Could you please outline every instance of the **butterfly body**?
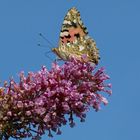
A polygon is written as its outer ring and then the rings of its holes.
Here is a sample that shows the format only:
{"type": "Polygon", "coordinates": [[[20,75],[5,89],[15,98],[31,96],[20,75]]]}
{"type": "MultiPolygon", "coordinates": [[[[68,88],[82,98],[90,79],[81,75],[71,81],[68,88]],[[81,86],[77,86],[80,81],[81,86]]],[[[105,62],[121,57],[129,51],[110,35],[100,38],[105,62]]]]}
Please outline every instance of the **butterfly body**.
{"type": "Polygon", "coordinates": [[[75,57],[80,60],[83,60],[84,55],[86,57],[86,61],[92,62],[96,64],[98,64],[99,56],[98,49],[96,48],[96,44],[94,40],[93,39],[89,37],[88,32],[86,28],[83,24],[80,17],[80,13],[75,9],[77,8],[71,8],[68,12],[64,19],[64,20],[61,31],[60,36],[59,45],[57,48],[53,48],[52,51],[58,55],[58,57],[62,59],[67,61],[68,60],[72,57],[75,57]]]}

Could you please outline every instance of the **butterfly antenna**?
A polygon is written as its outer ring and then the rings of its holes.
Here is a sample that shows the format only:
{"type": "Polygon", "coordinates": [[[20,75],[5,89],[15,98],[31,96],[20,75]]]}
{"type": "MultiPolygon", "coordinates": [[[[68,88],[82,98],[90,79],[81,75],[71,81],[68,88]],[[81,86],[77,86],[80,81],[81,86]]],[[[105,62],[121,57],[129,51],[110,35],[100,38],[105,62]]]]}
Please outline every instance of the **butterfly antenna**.
{"type": "MultiPolygon", "coordinates": [[[[44,55],[51,60],[53,59],[48,56],[48,53],[52,53],[51,49],[50,51],[45,52],[44,55]]],[[[38,46],[43,47],[47,48],[46,47],[45,45],[44,45],[38,44],[38,46]]]]}
{"type": "MultiPolygon", "coordinates": [[[[51,60],[51,61],[55,61],[49,56],[48,57],[48,52],[45,52],[45,56],[51,60]]],[[[50,51],[49,50],[49,52],[50,52],[50,51]]]]}
{"type": "Polygon", "coordinates": [[[48,53],[52,53],[52,48],[53,46],[54,48],[54,45],[41,33],[39,33],[39,36],[43,38],[46,42],[52,46],[51,48],[50,46],[49,46],[38,44],[38,46],[46,48],[47,47],[49,47],[51,50],[44,53],[46,57],[50,59],[51,61],[55,61],[49,56],[48,57],[48,53]]]}
{"type": "Polygon", "coordinates": [[[39,43],[37,45],[40,47],[47,48],[47,46],[45,45],[43,45],[39,43]]]}
{"type": "MultiPolygon", "coordinates": [[[[45,36],[41,33],[38,34],[47,42],[52,46],[54,47],[54,46],[45,36]]],[[[48,47],[51,49],[52,49],[50,46],[48,47]]],[[[39,46],[41,45],[39,44],[38,44],[39,46]]]]}

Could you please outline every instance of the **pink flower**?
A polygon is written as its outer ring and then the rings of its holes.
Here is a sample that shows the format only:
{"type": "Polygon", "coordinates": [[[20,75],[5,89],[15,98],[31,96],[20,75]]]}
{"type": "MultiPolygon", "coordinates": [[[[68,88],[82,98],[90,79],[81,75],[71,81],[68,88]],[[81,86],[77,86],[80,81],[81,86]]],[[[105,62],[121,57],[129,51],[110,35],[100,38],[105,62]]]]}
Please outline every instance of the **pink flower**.
{"type": "Polygon", "coordinates": [[[12,112],[10,111],[8,111],[7,114],[7,116],[12,116],[12,112]]]}
{"type": "Polygon", "coordinates": [[[50,120],[51,122],[51,119],[49,115],[46,115],[43,120],[44,120],[45,123],[49,122],[50,120]]]}
{"type": "Polygon", "coordinates": [[[31,115],[31,111],[26,111],[26,115],[29,116],[31,115]]]}
{"type": "Polygon", "coordinates": [[[39,107],[33,110],[36,111],[33,113],[36,113],[40,115],[43,115],[46,111],[46,109],[42,107],[39,107]]]}
{"type": "Polygon", "coordinates": [[[18,101],[17,103],[17,107],[20,108],[24,107],[23,106],[23,105],[22,101],[18,101]]]}
{"type": "Polygon", "coordinates": [[[17,84],[13,79],[3,87],[0,88],[0,102],[1,100],[0,109],[0,130],[1,132],[0,137],[6,138],[13,137],[17,138],[21,137],[23,138],[30,137],[33,139],[40,138],[47,130],[49,136],[52,137],[52,131],[56,132],[57,134],[61,134],[60,126],[68,124],[72,127],[75,127],[74,115],[80,119],[82,123],[85,122],[87,110],[88,112],[91,106],[96,112],[101,108],[100,105],[102,104],[107,105],[108,101],[106,97],[103,96],[103,92],[109,95],[113,94],[112,93],[111,89],[111,84],[106,84],[105,81],[109,79],[109,76],[104,73],[104,68],[100,68],[97,72],[95,67],[89,63],[85,63],[78,60],[72,59],[71,61],[67,62],[61,66],[56,63],[52,63],[52,68],[49,72],[44,65],[41,70],[35,73],[29,72],[27,76],[24,75],[24,71],[20,73],[20,80],[17,84]]]}

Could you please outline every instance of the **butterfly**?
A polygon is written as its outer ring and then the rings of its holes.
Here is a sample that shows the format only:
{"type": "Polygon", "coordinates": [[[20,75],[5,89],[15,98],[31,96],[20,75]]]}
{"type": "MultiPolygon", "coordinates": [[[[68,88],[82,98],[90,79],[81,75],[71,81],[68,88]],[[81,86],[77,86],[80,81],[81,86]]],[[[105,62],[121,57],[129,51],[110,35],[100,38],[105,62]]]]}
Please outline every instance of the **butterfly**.
{"type": "Polygon", "coordinates": [[[65,60],[67,61],[71,59],[71,57],[74,57],[82,61],[84,60],[85,61],[91,62],[95,64],[98,64],[99,58],[99,52],[97,48],[96,49],[96,44],[95,42],[88,34],[87,28],[84,25],[82,21],[80,16],[80,12],[74,7],[70,9],[66,15],[63,22],[60,34],[59,43],[58,47],[56,48],[52,48],[52,50],[60,59],[65,60]]]}

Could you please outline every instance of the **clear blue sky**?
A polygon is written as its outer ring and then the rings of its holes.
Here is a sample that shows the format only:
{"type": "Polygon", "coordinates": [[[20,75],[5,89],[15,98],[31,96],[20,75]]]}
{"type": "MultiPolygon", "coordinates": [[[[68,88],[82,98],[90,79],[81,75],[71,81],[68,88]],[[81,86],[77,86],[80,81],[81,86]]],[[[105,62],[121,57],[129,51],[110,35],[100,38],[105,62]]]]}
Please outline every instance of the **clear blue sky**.
{"type": "MultiPolygon", "coordinates": [[[[105,65],[107,73],[112,77],[110,81],[113,85],[113,94],[109,99],[109,105],[105,107],[102,105],[102,110],[96,113],[92,110],[88,113],[86,122],[81,124],[78,120],[76,127],[72,129],[68,126],[62,128],[63,134],[60,136],[55,135],[51,140],[110,140],[136,140],[140,139],[140,61],[140,0],[89,0],[74,0],[76,1],[65,0],[0,0],[0,78],[2,81],[10,79],[8,77],[14,76],[17,80],[17,75],[22,69],[26,72],[31,71],[38,71],[42,65],[47,65],[48,69],[51,64],[51,60],[50,60],[44,56],[44,52],[50,49],[37,47],[37,43],[48,45],[45,41],[38,36],[38,33],[43,33],[56,47],[58,43],[59,34],[62,22],[67,10],[74,6],[81,12],[82,19],[89,31],[90,36],[94,37],[100,50],[101,59],[99,67],[105,65]]],[[[54,59],[55,55],[51,53],[48,55],[54,59]]],[[[49,139],[45,136],[43,140],[49,139]]]]}

